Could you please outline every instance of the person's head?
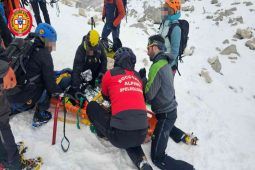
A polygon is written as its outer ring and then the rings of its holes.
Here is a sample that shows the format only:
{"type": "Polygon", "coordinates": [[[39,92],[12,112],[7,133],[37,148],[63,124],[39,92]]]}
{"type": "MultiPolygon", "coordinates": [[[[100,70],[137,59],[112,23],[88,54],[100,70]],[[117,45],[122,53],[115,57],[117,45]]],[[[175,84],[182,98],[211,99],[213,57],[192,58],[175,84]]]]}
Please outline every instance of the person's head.
{"type": "Polygon", "coordinates": [[[35,31],[36,35],[44,42],[46,48],[51,52],[51,51],[56,49],[57,34],[54,28],[50,25],[46,23],[40,23],[37,27],[35,31]]]}
{"type": "Polygon", "coordinates": [[[134,70],[136,61],[136,57],[132,50],[130,48],[124,47],[119,48],[115,53],[114,58],[114,67],[120,67],[124,69],[130,70],[134,70]]]}
{"type": "Polygon", "coordinates": [[[165,41],[163,37],[159,34],[155,35],[153,35],[148,38],[147,50],[147,54],[148,54],[151,60],[153,59],[156,54],[162,51],[165,51],[166,49],[165,45],[165,41]]]}
{"type": "Polygon", "coordinates": [[[85,40],[84,41],[84,47],[88,56],[93,56],[94,54],[94,49],[97,48],[97,47],[99,44],[100,37],[98,32],[95,30],[90,30],[86,36],[85,40]]]}
{"type": "Polygon", "coordinates": [[[162,20],[164,20],[168,17],[172,17],[171,16],[180,14],[180,10],[181,6],[180,0],[164,0],[166,1],[162,4],[161,11],[162,20]]]}

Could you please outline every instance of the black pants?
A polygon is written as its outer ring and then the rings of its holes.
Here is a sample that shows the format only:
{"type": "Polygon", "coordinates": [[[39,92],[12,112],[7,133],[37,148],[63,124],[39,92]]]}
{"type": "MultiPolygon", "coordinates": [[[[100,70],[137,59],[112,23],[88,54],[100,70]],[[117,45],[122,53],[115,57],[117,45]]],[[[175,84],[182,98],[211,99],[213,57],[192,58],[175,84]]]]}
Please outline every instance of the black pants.
{"type": "Polygon", "coordinates": [[[4,20],[1,14],[0,15],[0,34],[4,42],[5,47],[9,47],[8,46],[12,41],[13,37],[12,39],[12,35],[10,31],[7,26],[7,25],[4,20]]]}
{"type": "Polygon", "coordinates": [[[180,142],[181,138],[184,133],[179,129],[174,126],[177,116],[177,111],[176,109],[173,111],[168,113],[158,114],[156,116],[158,121],[156,127],[154,131],[154,138],[152,139],[151,152],[151,157],[154,164],[161,169],[166,170],[193,170],[193,166],[186,162],[180,160],[176,160],[166,154],[165,151],[166,150],[169,137],[170,137],[176,142],[180,142]]]}
{"type": "Polygon", "coordinates": [[[126,149],[127,152],[129,156],[133,162],[136,166],[142,161],[145,156],[145,155],[141,147],[141,145],[144,141],[147,133],[147,129],[128,131],[117,129],[110,126],[110,124],[111,114],[108,112],[97,103],[95,102],[90,102],[87,107],[87,112],[89,120],[90,120],[95,127],[98,135],[102,137],[103,136],[107,137],[112,144],[117,147],[122,149],[126,149]]]}
{"type": "Polygon", "coordinates": [[[42,22],[40,15],[39,6],[43,14],[45,22],[49,24],[51,24],[50,21],[50,20],[46,4],[46,1],[42,0],[37,2],[37,0],[30,0],[31,5],[34,12],[34,13],[35,18],[38,26],[39,23],[43,23],[42,22]]]}
{"type": "Polygon", "coordinates": [[[12,165],[14,169],[20,169],[20,160],[17,148],[15,141],[9,122],[10,107],[5,95],[4,96],[4,91],[1,90],[1,86],[0,88],[0,162],[6,162],[12,165]]]}

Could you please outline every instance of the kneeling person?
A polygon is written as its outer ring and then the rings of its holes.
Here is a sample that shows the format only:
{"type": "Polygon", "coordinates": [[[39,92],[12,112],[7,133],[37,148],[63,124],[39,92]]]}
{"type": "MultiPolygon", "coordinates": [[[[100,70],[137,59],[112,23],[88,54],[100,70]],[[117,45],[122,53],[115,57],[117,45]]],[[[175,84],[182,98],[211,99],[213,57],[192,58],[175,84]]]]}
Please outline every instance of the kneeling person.
{"type": "Polygon", "coordinates": [[[115,146],[119,148],[126,149],[127,153],[138,169],[151,170],[151,166],[147,163],[146,157],[140,145],[144,142],[147,133],[148,125],[145,101],[143,95],[143,89],[142,82],[138,73],[134,69],[136,61],[136,57],[131,49],[122,47],[115,54],[115,59],[114,68],[106,72],[102,80],[102,93],[103,97],[111,102],[111,112],[107,111],[95,102],[90,102],[87,107],[87,112],[89,119],[95,127],[97,133],[99,137],[106,137],[115,146]]]}
{"type": "MultiPolygon", "coordinates": [[[[56,84],[55,79],[54,69],[53,62],[51,54],[52,50],[55,48],[55,44],[57,39],[57,35],[55,30],[51,25],[44,23],[40,23],[37,27],[35,31],[36,37],[34,41],[31,54],[28,62],[26,68],[26,77],[29,81],[25,85],[21,87],[21,91],[14,94],[9,94],[8,98],[11,104],[12,115],[24,111],[31,109],[36,105],[36,109],[33,120],[34,122],[33,126],[37,126],[47,122],[52,118],[51,113],[47,111],[50,105],[50,95],[53,94],[62,92],[62,89],[56,84]]],[[[19,75],[16,75],[17,79],[19,78],[19,75]]]]}

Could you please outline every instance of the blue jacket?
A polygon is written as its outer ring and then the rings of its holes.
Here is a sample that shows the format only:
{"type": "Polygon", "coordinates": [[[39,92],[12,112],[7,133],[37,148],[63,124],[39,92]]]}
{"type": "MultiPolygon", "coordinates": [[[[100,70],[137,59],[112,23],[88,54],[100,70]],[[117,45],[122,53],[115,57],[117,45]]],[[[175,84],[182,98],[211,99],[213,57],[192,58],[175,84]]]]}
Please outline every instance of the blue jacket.
{"type": "Polygon", "coordinates": [[[159,32],[165,39],[165,43],[167,50],[167,52],[171,54],[174,58],[173,62],[169,64],[172,66],[174,66],[178,61],[178,57],[180,44],[181,38],[181,31],[180,27],[176,26],[172,31],[171,35],[168,35],[169,29],[171,26],[171,24],[178,23],[178,19],[179,19],[181,14],[179,13],[170,16],[170,15],[165,18],[163,22],[159,32]],[[171,38],[171,43],[170,41],[171,38]]]}

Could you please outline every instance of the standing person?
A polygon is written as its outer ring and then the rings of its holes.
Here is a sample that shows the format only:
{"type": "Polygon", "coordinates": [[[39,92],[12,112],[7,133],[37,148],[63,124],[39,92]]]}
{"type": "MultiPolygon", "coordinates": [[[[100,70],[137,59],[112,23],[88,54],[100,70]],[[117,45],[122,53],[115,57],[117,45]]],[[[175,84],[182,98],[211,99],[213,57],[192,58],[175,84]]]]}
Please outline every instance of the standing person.
{"type": "Polygon", "coordinates": [[[181,39],[181,28],[180,28],[178,19],[180,18],[181,14],[180,9],[181,7],[180,0],[165,0],[165,2],[162,7],[161,9],[162,19],[162,25],[161,25],[159,33],[163,36],[161,37],[165,37],[165,41],[166,51],[171,54],[172,58],[173,56],[173,60],[170,64],[172,68],[174,75],[175,75],[177,68],[179,51],[181,39]],[[173,26],[171,33],[169,30],[172,26],[173,26]]]}
{"type": "Polygon", "coordinates": [[[136,61],[136,57],[130,48],[122,47],[115,54],[115,59],[114,68],[107,71],[103,78],[101,86],[102,86],[102,94],[104,98],[109,100],[111,104],[111,110],[110,112],[106,110],[97,103],[92,101],[88,104],[87,109],[88,118],[94,126],[99,137],[106,137],[116,147],[126,149],[129,156],[138,169],[145,170],[152,170],[140,145],[144,142],[147,133],[148,125],[146,109],[143,93],[143,88],[141,80],[138,73],[134,70],[136,61]]]}
{"type": "MultiPolygon", "coordinates": [[[[42,23],[42,19],[41,19],[39,7],[40,7],[41,10],[43,14],[45,23],[51,24],[50,19],[47,8],[46,0],[30,0],[31,5],[33,10],[35,19],[36,19],[37,25],[41,23],[42,23]]],[[[28,0],[23,0],[26,1],[28,0]]]]}
{"type": "Polygon", "coordinates": [[[5,90],[8,89],[12,88],[16,86],[16,80],[15,76],[14,71],[10,68],[6,58],[3,58],[3,56],[0,56],[0,169],[5,168],[11,170],[21,170],[21,165],[19,153],[9,122],[9,114],[11,113],[10,108],[10,106],[8,102],[5,94],[5,90]]]}
{"type": "MultiPolygon", "coordinates": [[[[57,34],[54,28],[50,25],[46,23],[42,23],[37,26],[35,31],[36,37],[33,44],[29,60],[26,66],[26,78],[28,83],[21,85],[19,92],[9,95],[8,98],[11,104],[12,114],[14,114],[29,110],[36,106],[36,107],[33,119],[33,126],[38,126],[44,123],[46,123],[51,119],[52,115],[49,111],[47,111],[50,105],[50,97],[52,94],[61,93],[62,89],[56,84],[54,71],[54,67],[52,58],[51,54],[52,50],[55,50],[57,38],[57,34]]],[[[19,79],[20,74],[15,76],[19,79]]]]}
{"type": "Polygon", "coordinates": [[[8,27],[7,26],[7,20],[5,14],[4,8],[3,6],[3,2],[0,2],[0,13],[1,11],[0,18],[0,36],[2,37],[4,44],[5,48],[6,47],[11,43],[13,38],[12,39],[12,35],[8,27]]]}
{"type": "Polygon", "coordinates": [[[120,25],[121,21],[124,17],[126,14],[125,7],[123,6],[127,4],[123,4],[123,0],[104,0],[104,5],[103,10],[102,19],[105,23],[102,33],[102,39],[107,39],[107,38],[111,32],[112,34],[113,42],[114,46],[118,46],[117,44],[119,43],[120,25]],[[105,21],[106,18],[106,23],[105,21]]]}
{"type": "Polygon", "coordinates": [[[95,86],[96,80],[97,79],[101,81],[102,78],[107,69],[107,60],[106,55],[104,49],[101,44],[100,41],[99,33],[95,30],[90,30],[87,35],[83,37],[82,42],[77,49],[74,60],[73,67],[71,86],[69,93],[73,95],[77,92],[81,92],[82,91],[81,86],[83,83],[88,83],[93,86],[95,86]]]}
{"type": "MultiPolygon", "coordinates": [[[[193,170],[193,166],[183,161],[175,160],[171,157],[166,154],[165,151],[166,150],[169,136],[176,142],[182,141],[186,143],[191,141],[187,140],[189,136],[179,129],[174,126],[174,124],[177,118],[177,103],[175,99],[175,92],[173,84],[173,77],[172,70],[169,64],[172,60],[171,60],[170,56],[163,52],[165,47],[165,43],[164,38],[160,35],[152,35],[148,40],[147,53],[153,63],[150,68],[148,81],[145,87],[145,97],[147,102],[151,104],[152,111],[156,114],[157,122],[153,135],[151,147],[151,157],[154,164],[161,169],[188,170],[193,170]]],[[[140,75],[144,80],[146,74],[139,70],[140,75]]]]}

